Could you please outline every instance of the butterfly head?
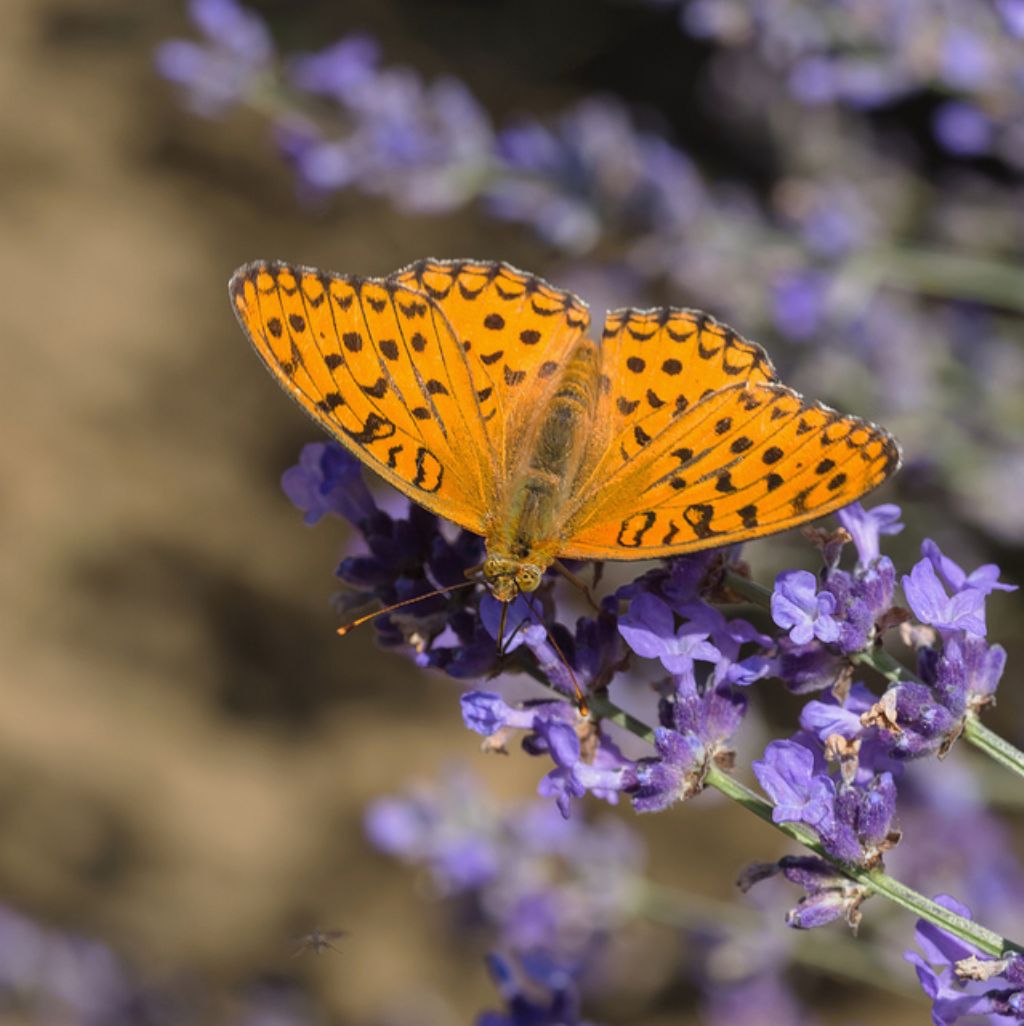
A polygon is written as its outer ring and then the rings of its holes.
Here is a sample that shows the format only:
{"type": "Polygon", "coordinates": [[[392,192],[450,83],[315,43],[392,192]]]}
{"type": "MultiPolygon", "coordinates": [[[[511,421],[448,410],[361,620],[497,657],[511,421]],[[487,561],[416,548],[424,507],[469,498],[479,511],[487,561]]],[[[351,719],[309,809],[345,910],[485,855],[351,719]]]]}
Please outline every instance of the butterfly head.
{"type": "Polygon", "coordinates": [[[500,601],[507,603],[512,602],[519,594],[536,590],[543,578],[544,568],[535,563],[524,562],[506,557],[492,557],[487,558],[482,567],[483,577],[493,596],[500,601]]]}

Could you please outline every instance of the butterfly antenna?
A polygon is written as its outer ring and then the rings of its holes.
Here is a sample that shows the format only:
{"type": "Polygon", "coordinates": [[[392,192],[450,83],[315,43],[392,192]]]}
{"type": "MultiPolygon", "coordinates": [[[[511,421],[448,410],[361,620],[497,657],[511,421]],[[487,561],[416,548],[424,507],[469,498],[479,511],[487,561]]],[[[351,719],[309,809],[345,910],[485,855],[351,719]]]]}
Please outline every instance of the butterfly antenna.
{"type": "Polygon", "coordinates": [[[440,595],[444,595],[462,588],[474,586],[479,582],[473,581],[464,581],[449,587],[439,589],[398,602],[362,616],[336,629],[339,636],[345,636],[354,629],[377,617],[440,595]]]}
{"type": "Polygon", "coordinates": [[[586,697],[575,673],[553,635],[537,612],[532,603],[532,596],[525,596],[528,606],[535,615],[538,623],[544,628],[547,639],[567,672],[575,692],[577,706],[581,716],[588,717],[590,712],[586,697]]]}

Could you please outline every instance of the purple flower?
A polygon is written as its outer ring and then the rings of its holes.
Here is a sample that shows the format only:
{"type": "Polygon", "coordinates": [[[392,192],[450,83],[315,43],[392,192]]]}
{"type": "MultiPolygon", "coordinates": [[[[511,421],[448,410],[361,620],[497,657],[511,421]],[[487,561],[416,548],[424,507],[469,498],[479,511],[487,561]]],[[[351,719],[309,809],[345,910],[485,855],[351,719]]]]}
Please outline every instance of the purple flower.
{"type": "Polygon", "coordinates": [[[576,712],[571,706],[562,701],[538,702],[518,709],[508,705],[501,696],[493,692],[474,690],[462,694],[461,702],[463,719],[466,727],[488,738],[504,729],[533,730],[538,717],[548,720],[560,718],[576,720],[576,712]]]}
{"type": "Polygon", "coordinates": [[[902,582],[904,593],[911,608],[920,621],[942,630],[961,630],[983,638],[986,632],[985,617],[985,592],[969,587],[948,596],[931,561],[926,558],[915,564],[909,575],[903,577],[902,582]]]}
{"type": "Polygon", "coordinates": [[[169,40],[157,48],[155,59],[158,70],[167,79],[185,88],[189,105],[199,114],[209,117],[217,116],[244,96],[259,76],[267,71],[273,56],[273,42],[262,20],[233,0],[190,0],[189,15],[207,39],[206,45],[183,39],[169,40]]]}
{"type": "Polygon", "coordinates": [[[872,707],[876,700],[874,694],[862,683],[854,683],[842,705],[830,697],[824,701],[812,700],[805,704],[800,715],[800,724],[803,729],[813,733],[822,743],[831,735],[837,734],[850,741],[860,736],[864,731],[861,719],[862,714],[872,707]]]}
{"type": "Polygon", "coordinates": [[[487,1011],[476,1018],[475,1026],[589,1026],[581,1017],[577,991],[574,979],[579,967],[568,967],[559,963],[543,950],[520,955],[518,969],[507,959],[494,952],[487,957],[489,971],[506,1006],[504,1011],[487,1011]]]}
{"type": "Polygon", "coordinates": [[[943,554],[936,543],[930,539],[925,539],[921,546],[922,555],[930,562],[941,581],[954,595],[969,589],[979,591],[985,596],[996,590],[1011,592],[1017,590],[1017,586],[999,581],[1000,569],[996,564],[986,564],[976,569],[969,574],[951,559],[943,554]]]}
{"type": "Polygon", "coordinates": [[[746,709],[746,701],[727,684],[711,684],[704,690],[699,689],[691,671],[676,677],[674,694],[660,703],[659,713],[662,725],[655,732],[656,757],[639,760],[635,767],[636,784],[632,794],[633,806],[640,812],[660,811],[677,802],[686,800],[702,790],[707,769],[714,763],[730,765],[734,755],[728,744],[741,723],[746,709]]]}
{"type": "Polygon", "coordinates": [[[838,650],[846,655],[862,651],[874,641],[877,621],[892,606],[896,577],[895,567],[889,557],[878,557],[866,566],[861,566],[852,574],[839,570],[829,570],[823,589],[835,597],[833,617],[839,625],[838,650]]]}
{"type": "Polygon", "coordinates": [[[932,124],[935,137],[948,152],[961,156],[970,157],[990,152],[994,137],[994,125],[983,111],[973,104],[956,100],[952,100],[941,104],[934,112],[932,124]]]}
{"type": "Polygon", "coordinates": [[[806,644],[814,638],[825,643],[836,642],[840,636],[840,624],[832,617],[837,605],[835,596],[827,591],[817,592],[817,579],[810,572],[802,570],[790,570],[777,575],[771,601],[771,614],[775,623],[788,631],[790,640],[799,645],[806,644]]]}
{"type": "Polygon", "coordinates": [[[646,658],[657,658],[668,671],[675,673],[691,672],[695,659],[715,663],[721,657],[718,649],[709,641],[710,625],[695,619],[684,621],[677,629],[673,611],[663,600],[645,591],[633,600],[626,615],[619,621],[619,629],[627,644],[638,654],[646,658]]]}
{"type": "Polygon", "coordinates": [[[919,654],[919,671],[922,679],[934,689],[939,700],[958,718],[969,708],[976,710],[992,702],[1006,663],[1006,650],[1000,645],[988,646],[983,639],[966,635],[960,637],[952,635],[945,640],[941,653],[932,648],[923,648],[919,654]]]}
{"type": "Polygon", "coordinates": [[[803,745],[790,741],[773,741],[766,747],[763,759],[754,761],[751,766],[759,782],[774,804],[772,816],[774,822],[799,822],[807,824],[821,833],[830,833],[834,830],[836,790],[834,780],[817,769],[814,753],[803,745]]]}
{"type": "Polygon", "coordinates": [[[624,757],[615,744],[603,734],[599,737],[597,749],[591,762],[583,762],[579,737],[574,727],[558,719],[539,717],[535,724],[536,735],[555,763],[555,768],[539,783],[538,792],[542,797],[553,797],[564,818],[569,817],[572,798],[579,798],[589,791],[613,804],[618,801],[618,793],[634,784],[633,763],[624,757]]]}
{"type": "Polygon", "coordinates": [[[364,481],[359,461],[335,442],[309,443],[302,448],[298,464],[287,469],[282,475],[281,486],[289,500],[305,513],[305,522],[311,526],[328,514],[339,515],[357,527],[366,522],[377,512],[376,504],[364,481]]]}
{"type": "Polygon", "coordinates": [[[886,742],[892,754],[899,759],[913,758],[946,750],[952,741],[959,735],[961,728],[960,718],[938,700],[935,692],[925,685],[912,682],[904,682],[891,687],[878,705],[886,711],[874,720],[878,727],[880,737],[886,742]]]}
{"type": "Polygon", "coordinates": [[[740,888],[745,891],[754,885],[779,873],[791,882],[803,888],[806,892],[795,907],[787,913],[786,924],[796,929],[810,929],[823,926],[842,918],[855,930],[860,920],[859,907],[868,895],[867,889],[851,880],[826,861],[816,856],[785,856],[776,863],[752,865],[745,870],[739,881],[740,888]]]}
{"type": "Polygon", "coordinates": [[[849,666],[849,662],[831,650],[814,641],[804,645],[794,645],[787,635],[779,638],[779,653],[774,663],[774,668],[788,690],[796,694],[803,694],[834,686],[840,676],[849,666]]]}
{"type": "MultiPolygon", "coordinates": [[[[932,1001],[932,1019],[936,1026],[950,1026],[962,1017],[983,1015],[1010,1016],[1017,1022],[1024,1018],[1024,958],[1015,953],[998,960],[982,954],[978,949],[926,920],[918,920],[916,938],[922,954],[915,951],[904,951],[904,958],[914,966],[923,990],[932,1001]]],[[[935,901],[949,910],[967,918],[971,917],[971,910],[948,895],[938,895],[935,901]]]]}
{"type": "Polygon", "coordinates": [[[290,70],[292,83],[298,89],[317,95],[330,97],[342,103],[352,103],[359,97],[360,91],[370,83],[379,61],[379,47],[375,40],[365,35],[356,34],[347,37],[316,53],[299,55],[292,60],[290,70]]]}
{"type": "Polygon", "coordinates": [[[757,779],[774,804],[773,822],[801,822],[816,830],[826,851],[839,860],[854,864],[871,865],[876,863],[882,851],[894,844],[898,837],[892,830],[896,793],[892,774],[886,773],[855,783],[841,782],[838,786],[809,748],[794,741],[775,741],[767,746],[763,759],[751,764],[757,779]]]}
{"type": "Polygon", "coordinates": [[[791,339],[802,341],[812,338],[820,329],[825,313],[828,277],[822,273],[811,271],[801,271],[786,274],[777,278],[772,285],[773,318],[780,331],[791,339]]]}
{"type": "Polygon", "coordinates": [[[663,811],[676,802],[688,799],[700,790],[707,765],[708,752],[700,738],[692,733],[681,734],[677,731],[660,727],[655,729],[655,747],[658,757],[640,760],[636,767],[636,785],[632,797],[634,808],[639,812],[663,811]]]}
{"type": "Polygon", "coordinates": [[[450,792],[445,798],[462,810],[458,819],[449,814],[445,803],[423,794],[403,798],[391,797],[377,800],[367,809],[364,829],[372,843],[381,851],[409,862],[424,862],[429,867],[435,884],[443,894],[456,894],[477,889],[492,880],[499,869],[501,858],[500,842],[483,828],[483,811],[469,781],[453,776],[446,782],[450,792]]]}
{"type": "Polygon", "coordinates": [[[867,511],[860,502],[855,502],[837,512],[837,518],[841,524],[851,535],[858,553],[858,564],[864,568],[880,557],[880,535],[889,536],[899,534],[905,526],[898,521],[902,513],[900,507],[894,504],[882,504],[867,511]]]}

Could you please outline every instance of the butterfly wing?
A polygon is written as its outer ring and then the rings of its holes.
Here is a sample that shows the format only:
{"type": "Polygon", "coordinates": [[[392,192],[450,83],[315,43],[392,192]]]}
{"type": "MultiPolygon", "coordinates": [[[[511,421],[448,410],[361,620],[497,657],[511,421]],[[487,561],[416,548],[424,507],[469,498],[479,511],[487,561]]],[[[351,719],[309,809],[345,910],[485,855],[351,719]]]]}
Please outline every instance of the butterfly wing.
{"type": "Polygon", "coordinates": [[[570,516],[565,556],[577,558],[634,559],[673,555],[766,535],[812,520],[850,503],[880,483],[899,466],[899,445],[879,427],[808,401],[778,383],[764,350],[696,311],[658,311],[618,311],[609,316],[603,361],[613,382],[607,416],[614,425],[570,516]]]}
{"type": "Polygon", "coordinates": [[[230,281],[229,290],[238,319],[260,356],[285,390],[327,431],[373,470],[418,503],[473,531],[482,532],[486,513],[493,508],[497,455],[487,425],[498,417],[488,369],[465,352],[443,311],[430,298],[394,280],[367,279],[333,274],[277,263],[259,262],[240,268],[230,281]]]}
{"type": "Polygon", "coordinates": [[[589,308],[572,293],[557,289],[537,277],[502,262],[430,259],[416,262],[393,276],[392,281],[428,296],[452,325],[462,347],[475,363],[479,394],[484,391],[487,432],[498,457],[503,481],[509,476],[540,407],[557,384],[559,375],[573,349],[583,338],[589,324],[589,308]]]}

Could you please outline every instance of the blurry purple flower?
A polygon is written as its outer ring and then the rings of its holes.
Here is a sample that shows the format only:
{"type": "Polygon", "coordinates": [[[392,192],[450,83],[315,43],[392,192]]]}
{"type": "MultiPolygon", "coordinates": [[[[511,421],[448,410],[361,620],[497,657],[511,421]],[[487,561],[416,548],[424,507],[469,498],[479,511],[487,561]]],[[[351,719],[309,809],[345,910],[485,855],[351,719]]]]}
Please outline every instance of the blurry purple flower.
{"type": "Polygon", "coordinates": [[[839,92],[839,83],[834,63],[831,59],[815,55],[803,59],[794,65],[790,72],[788,82],[790,92],[800,102],[809,106],[823,106],[835,102],[839,92]]]}
{"type": "Polygon", "coordinates": [[[936,138],[948,152],[961,156],[976,156],[990,151],[994,137],[993,124],[984,112],[972,104],[962,101],[946,101],[937,108],[933,116],[933,130],[936,138]]]}
{"type": "Polygon", "coordinates": [[[836,597],[827,591],[816,593],[817,579],[809,571],[793,570],[781,573],[777,576],[771,600],[771,614],[775,623],[788,631],[789,637],[795,644],[806,644],[815,638],[824,643],[836,642],[840,636],[840,625],[832,616],[836,609],[836,597]]]}
{"type": "Polygon", "coordinates": [[[860,566],[867,566],[880,556],[880,535],[895,535],[901,532],[905,526],[899,520],[901,513],[900,507],[894,504],[882,504],[867,511],[860,502],[855,502],[837,512],[838,521],[851,535],[858,553],[858,562],[860,566]]]}
{"type": "Polygon", "coordinates": [[[501,853],[497,838],[491,836],[486,828],[486,819],[469,783],[453,776],[446,782],[450,792],[443,801],[424,794],[380,799],[368,807],[365,817],[365,828],[368,838],[379,850],[408,862],[427,863],[436,885],[443,894],[455,894],[478,888],[493,878],[500,866],[501,853]],[[459,816],[452,815],[448,805],[459,810],[459,816]]]}
{"type": "Polygon", "coordinates": [[[615,744],[602,733],[592,762],[584,762],[581,757],[580,740],[574,727],[560,720],[538,716],[535,726],[536,733],[547,752],[555,762],[555,768],[539,783],[538,792],[542,797],[553,797],[564,818],[569,817],[572,798],[578,798],[589,792],[613,804],[618,801],[618,793],[634,783],[633,763],[624,757],[615,744]]]}
{"type": "Polygon", "coordinates": [[[259,76],[268,70],[274,54],[272,39],[261,19],[234,0],[190,0],[188,14],[206,37],[206,44],[180,39],[169,40],[158,47],[155,56],[157,68],[164,77],[185,89],[189,105],[196,113],[209,117],[217,116],[245,95],[259,76]]]}
{"type": "Polygon", "coordinates": [[[589,1026],[581,1017],[574,978],[576,969],[561,965],[545,952],[536,951],[526,955],[520,954],[519,973],[510,961],[498,954],[492,953],[487,957],[489,971],[506,1006],[503,1012],[487,1011],[476,1018],[475,1026],[589,1026]]]}
{"type": "Polygon", "coordinates": [[[779,330],[793,340],[803,341],[813,337],[821,326],[825,310],[825,299],[828,280],[824,274],[812,271],[801,271],[790,273],[776,278],[772,285],[773,319],[779,330]]]}
{"type": "Polygon", "coordinates": [[[1024,38],[1024,0],[995,0],[996,6],[1008,31],[1013,35],[1019,38],[1024,38]]]}
{"type": "Polygon", "coordinates": [[[718,649],[709,641],[710,625],[693,620],[685,620],[677,630],[673,610],[661,599],[645,591],[633,599],[628,611],[619,622],[619,629],[627,644],[638,654],[646,658],[658,658],[666,669],[673,673],[683,673],[692,670],[695,660],[716,663],[720,656],[718,649]]]}
{"type": "Polygon", "coordinates": [[[281,486],[289,500],[305,513],[305,522],[311,526],[327,514],[339,515],[357,527],[369,520],[377,511],[376,504],[363,479],[359,461],[335,442],[309,443],[302,448],[298,464],[287,469],[282,475],[281,486]]]}
{"type": "Polygon", "coordinates": [[[503,171],[488,188],[485,195],[489,210],[497,217],[531,224],[546,240],[566,251],[580,253],[593,249],[607,224],[641,238],[646,233],[677,231],[693,218],[703,197],[703,187],[689,159],[657,136],[636,131],[624,108],[609,99],[588,99],[563,116],[555,129],[529,120],[506,128],[498,135],[497,152],[503,171]]]}
{"type": "Polygon", "coordinates": [[[902,578],[903,591],[912,610],[921,622],[942,630],[963,630],[978,637],[984,637],[986,632],[985,617],[985,593],[969,587],[950,596],[946,592],[932,562],[926,558],[915,564],[910,573],[902,578]]]}
{"type": "Polygon", "coordinates": [[[986,564],[967,574],[958,564],[943,554],[936,543],[930,539],[925,539],[921,546],[922,556],[929,560],[944,585],[955,594],[970,588],[979,591],[986,596],[996,590],[1013,592],[1017,590],[1017,586],[999,581],[1000,569],[996,564],[986,564]]]}
{"type": "Polygon", "coordinates": [[[327,96],[345,104],[353,102],[359,90],[369,83],[379,64],[379,46],[372,37],[359,34],[353,34],[316,53],[296,55],[290,63],[290,78],[295,88],[317,95],[327,96]]]}
{"type": "Polygon", "coordinates": [[[956,90],[968,92],[982,89],[986,87],[995,68],[995,62],[989,41],[979,33],[960,25],[951,28],[946,34],[941,51],[941,75],[947,85],[956,90]]]}

